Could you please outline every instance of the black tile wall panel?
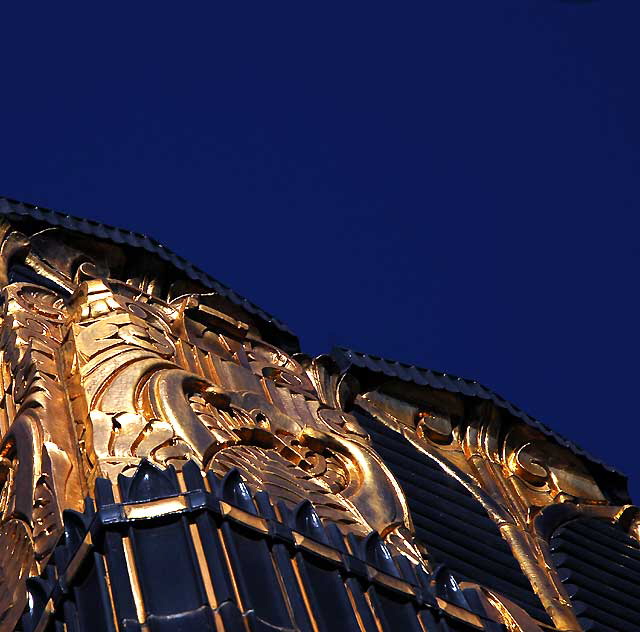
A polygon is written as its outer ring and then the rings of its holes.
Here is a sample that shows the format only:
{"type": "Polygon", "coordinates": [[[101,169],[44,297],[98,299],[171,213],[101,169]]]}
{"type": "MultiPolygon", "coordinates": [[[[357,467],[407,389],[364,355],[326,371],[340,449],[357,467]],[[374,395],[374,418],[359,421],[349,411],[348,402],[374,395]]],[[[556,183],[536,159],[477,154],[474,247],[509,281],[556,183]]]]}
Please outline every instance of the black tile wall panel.
{"type": "Polygon", "coordinates": [[[640,545],[617,525],[593,518],[583,517],[571,520],[555,530],[550,542],[552,556],[562,580],[569,594],[580,621],[586,630],[597,632],[638,632],[640,628],[640,545]]]}
{"type": "Polygon", "coordinates": [[[76,606],[76,612],[79,630],[94,630],[98,632],[115,632],[115,627],[110,607],[108,591],[106,584],[104,563],[102,557],[97,553],[92,553],[79,570],[78,575],[74,578],[73,599],[76,606]]]}
{"type": "MultiPolygon", "coordinates": [[[[128,577],[127,565],[124,550],[122,534],[117,532],[108,532],[104,535],[103,542],[103,548],[107,567],[110,577],[117,578],[128,577]]],[[[111,589],[116,609],[123,620],[136,621],[136,611],[131,587],[129,582],[118,580],[111,582],[111,589]]]]}
{"type": "Polygon", "coordinates": [[[285,544],[281,543],[274,543],[272,546],[272,552],[275,563],[282,578],[291,607],[296,629],[302,632],[313,632],[313,626],[306,609],[303,596],[294,571],[291,556],[285,544]]]}
{"type": "Polygon", "coordinates": [[[414,523],[417,539],[424,544],[435,563],[445,563],[458,581],[470,581],[485,585],[510,599],[539,621],[550,624],[550,619],[497,527],[479,502],[474,499],[466,489],[439,467],[437,463],[421,453],[398,433],[379,423],[359,408],[353,412],[370,435],[375,448],[399,482],[405,492],[414,523]]]}
{"type": "Polygon", "coordinates": [[[377,589],[372,587],[369,590],[370,599],[384,630],[390,632],[421,632],[420,625],[417,618],[417,614],[412,604],[407,600],[401,599],[394,595],[383,589],[377,589]]]}
{"type": "Polygon", "coordinates": [[[222,523],[221,528],[231,562],[236,574],[236,581],[241,594],[243,610],[253,610],[260,619],[278,627],[288,628],[292,626],[268,545],[264,539],[249,529],[227,523],[222,523]]]}
{"type": "MultiPolygon", "coordinates": [[[[456,594],[441,594],[428,573],[401,556],[393,557],[376,531],[363,538],[342,535],[335,524],[323,524],[309,501],[292,508],[275,507],[266,492],[252,493],[236,470],[219,479],[209,472],[209,489],[195,464],[187,464],[182,472],[187,491],[179,493],[174,468],[158,469],[143,460],[133,476],[119,479],[120,492],[125,502],[115,502],[110,483],[98,480],[95,506],[88,500],[84,512],[64,512],[65,534],[40,577],[28,580],[29,604],[21,621],[24,632],[90,632],[142,632],[219,631],[230,632],[358,632],[363,629],[384,632],[449,632],[473,628],[438,607],[435,595],[484,616],[483,609],[456,602],[456,594]],[[164,506],[168,512],[131,517],[131,503],[151,501],[155,510],[164,506]],[[130,584],[141,585],[144,627],[137,620],[130,584]],[[211,603],[207,599],[201,571],[208,565],[213,582],[211,603]],[[125,557],[122,536],[129,536],[131,548],[125,557]],[[115,588],[130,586],[117,597],[115,588]],[[194,554],[201,546],[203,555],[199,561],[194,554]]],[[[441,567],[437,577],[462,595],[446,568],[441,567]]]]}
{"type": "Polygon", "coordinates": [[[293,538],[291,531],[287,526],[279,522],[267,492],[261,491],[255,494],[254,499],[260,515],[271,520],[271,533],[275,536],[271,545],[271,551],[274,562],[284,585],[292,613],[296,629],[302,632],[313,632],[313,626],[304,601],[305,598],[299,585],[293,565],[293,558],[287,545],[291,545],[293,538]]]}
{"type": "Polygon", "coordinates": [[[189,532],[184,518],[177,518],[160,524],[136,526],[130,530],[137,568],[145,605],[149,612],[161,616],[177,612],[193,611],[206,604],[206,599],[195,553],[189,536],[189,532]],[[177,592],[171,582],[167,582],[167,577],[174,577],[181,585],[181,590],[177,592]]]}
{"type": "MultiPolygon", "coordinates": [[[[232,583],[226,566],[225,555],[218,524],[213,516],[207,512],[200,512],[194,516],[193,520],[198,530],[201,544],[213,585],[216,599],[219,604],[236,601],[232,583]]],[[[190,460],[183,468],[183,475],[188,491],[204,491],[205,487],[200,469],[190,460]]]]}
{"type": "Polygon", "coordinates": [[[358,632],[358,624],[351,606],[344,582],[336,567],[309,553],[298,553],[296,559],[300,575],[317,622],[318,629],[323,632],[329,632],[337,630],[358,632]]]}

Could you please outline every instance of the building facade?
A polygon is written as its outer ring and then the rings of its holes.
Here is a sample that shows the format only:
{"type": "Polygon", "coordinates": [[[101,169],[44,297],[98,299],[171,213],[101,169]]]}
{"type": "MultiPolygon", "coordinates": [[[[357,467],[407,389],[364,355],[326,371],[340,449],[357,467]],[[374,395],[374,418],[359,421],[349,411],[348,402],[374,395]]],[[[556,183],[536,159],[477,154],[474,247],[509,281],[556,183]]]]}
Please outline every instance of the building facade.
{"type": "Polygon", "coordinates": [[[599,630],[640,631],[640,513],[628,497],[625,478],[479,383],[341,348],[313,359],[301,352],[296,336],[281,322],[148,237],[0,197],[0,281],[3,311],[0,338],[0,468],[2,479],[0,537],[0,631],[178,630],[348,632],[505,630],[526,632],[599,630]]]}

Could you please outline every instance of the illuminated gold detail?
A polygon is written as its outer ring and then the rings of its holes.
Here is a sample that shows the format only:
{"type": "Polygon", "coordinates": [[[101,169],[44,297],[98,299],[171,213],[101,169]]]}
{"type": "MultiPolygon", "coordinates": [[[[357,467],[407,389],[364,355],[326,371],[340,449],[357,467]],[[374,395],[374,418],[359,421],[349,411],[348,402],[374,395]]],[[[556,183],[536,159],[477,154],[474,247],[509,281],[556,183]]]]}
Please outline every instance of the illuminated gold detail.
{"type": "MultiPolygon", "coordinates": [[[[351,588],[348,584],[345,584],[345,589],[352,609],[356,618],[358,625],[361,632],[370,632],[365,626],[362,618],[362,614],[358,608],[355,601],[351,588]]],[[[418,618],[419,622],[421,620],[418,618]]]]}
{"type": "MultiPolygon", "coordinates": [[[[578,511],[618,523],[635,537],[640,537],[640,512],[633,506],[611,507],[581,459],[534,428],[513,420],[488,401],[469,411],[454,394],[427,389],[409,395],[382,388],[364,391],[326,357],[294,355],[265,341],[258,322],[250,313],[194,282],[159,273],[149,257],[132,256],[127,248],[53,227],[28,236],[4,220],[0,225],[0,537],[0,631],[13,630],[26,604],[25,579],[40,574],[60,537],[64,509],[82,510],[98,476],[116,482],[119,474],[131,475],[143,457],[160,467],[175,466],[184,493],[180,471],[188,459],[221,477],[237,467],[252,492],[262,491],[293,508],[302,501],[311,501],[321,521],[335,523],[343,533],[364,536],[375,529],[394,554],[405,554],[414,564],[425,563],[413,539],[413,527],[404,493],[349,409],[355,402],[439,464],[482,504],[501,532],[559,630],[580,629],[564,587],[554,570],[547,544],[535,530],[535,517],[552,504],[569,503],[578,511]],[[15,282],[11,267],[18,262],[34,282],[15,282]]],[[[515,632],[528,632],[538,626],[500,595],[478,587],[493,616],[515,632]]],[[[189,505],[184,496],[124,505],[125,517],[136,520],[185,511],[189,505]]],[[[130,541],[124,537],[124,550],[139,622],[144,625],[146,614],[130,541]]],[[[269,530],[265,519],[224,502],[220,504],[222,515],[266,534],[269,530]]],[[[197,527],[189,526],[211,607],[217,603],[197,527]]],[[[295,544],[333,561],[340,560],[335,550],[294,531],[295,544]]],[[[371,570],[376,581],[409,594],[413,588],[396,578],[371,570]]],[[[442,601],[444,610],[476,626],[474,617],[442,601]]],[[[87,540],[67,571],[70,580],[91,543],[87,540]]],[[[238,603],[242,607],[225,541],[220,537],[238,603]]]]}
{"type": "Polygon", "coordinates": [[[69,585],[78,571],[85,558],[92,548],[92,544],[91,533],[87,533],[85,537],[68,566],[64,574],[65,581],[69,585]]]}
{"type": "Polygon", "coordinates": [[[130,519],[148,518],[158,516],[174,513],[178,513],[188,508],[185,497],[175,497],[146,502],[124,505],[125,516],[130,519]]]}
{"type": "MultiPolygon", "coordinates": [[[[209,606],[214,610],[219,605],[217,600],[209,567],[206,558],[199,531],[197,524],[190,522],[188,526],[191,535],[198,563],[199,570],[202,577],[209,606]]],[[[182,471],[176,473],[180,491],[185,494],[187,489],[182,471]]]]}
{"type": "Polygon", "coordinates": [[[294,531],[292,533],[295,545],[301,548],[308,550],[325,559],[339,563],[341,562],[340,554],[334,549],[308,538],[301,534],[294,531]]]}
{"type": "Polygon", "coordinates": [[[229,572],[229,576],[238,606],[241,611],[245,611],[242,597],[237,583],[235,571],[231,561],[224,533],[220,532],[220,542],[226,566],[229,572]]]}
{"type": "Polygon", "coordinates": [[[366,602],[371,612],[378,632],[385,632],[382,626],[382,623],[379,618],[375,609],[372,604],[370,595],[368,590],[363,593],[366,602]]]}
{"type": "Polygon", "coordinates": [[[197,525],[192,522],[189,527],[195,550],[201,575],[202,575],[208,602],[212,609],[217,607],[218,605],[215,595],[212,579],[206,559],[197,525]]]}
{"type": "MultiPolygon", "coordinates": [[[[129,537],[125,535],[122,539],[123,550],[133,597],[138,622],[142,625],[146,620],[146,611],[142,594],[142,591],[135,562],[135,558],[132,545],[129,537]]],[[[118,487],[114,484],[113,493],[115,502],[121,502],[120,492],[118,487]]]]}
{"type": "Polygon", "coordinates": [[[415,590],[411,585],[404,581],[400,580],[395,577],[379,571],[371,566],[369,575],[372,580],[393,589],[404,593],[408,595],[415,595],[415,590]]]}
{"type": "Polygon", "coordinates": [[[499,595],[476,584],[468,582],[461,582],[461,588],[473,590],[483,606],[489,617],[498,622],[503,623],[509,632],[540,632],[540,626],[524,610],[507,599],[499,595]]]}
{"type": "Polygon", "coordinates": [[[123,537],[122,541],[124,552],[126,562],[136,610],[136,615],[140,624],[144,623],[146,619],[146,612],[139,579],[135,563],[135,559],[131,542],[129,537],[123,537]]]}
{"type": "Polygon", "coordinates": [[[372,391],[356,397],[358,404],[376,418],[407,438],[416,449],[435,461],[451,476],[459,481],[482,505],[497,525],[545,608],[558,628],[562,630],[576,630],[580,628],[567,594],[554,569],[547,544],[536,532],[534,519],[542,509],[556,503],[569,501],[593,508],[606,508],[604,495],[579,459],[568,450],[555,444],[531,427],[503,419],[497,408],[487,403],[480,404],[472,418],[462,420],[463,410],[454,396],[447,393],[438,393],[432,398],[426,395],[423,403],[406,401],[382,391],[372,391]]]}
{"type": "Polygon", "coordinates": [[[244,524],[256,530],[265,534],[269,532],[268,526],[265,520],[231,505],[225,502],[220,502],[220,509],[222,514],[236,521],[244,524]]]}
{"type": "Polygon", "coordinates": [[[113,593],[113,589],[108,564],[105,563],[104,566],[105,580],[109,597],[109,606],[110,606],[114,624],[114,629],[118,629],[118,625],[117,614],[115,608],[115,603],[113,593]]]}
{"type": "Polygon", "coordinates": [[[458,619],[462,620],[478,629],[483,630],[484,628],[481,620],[477,615],[444,600],[440,598],[437,598],[438,606],[444,611],[458,619]]]}
{"type": "Polygon", "coordinates": [[[318,624],[308,596],[307,588],[301,576],[298,564],[298,560],[294,557],[291,561],[294,574],[304,602],[305,608],[312,626],[314,632],[319,632],[318,624]]]}
{"type": "Polygon", "coordinates": [[[131,542],[127,536],[122,539],[122,544],[124,551],[124,556],[127,563],[127,569],[129,573],[129,579],[131,583],[131,591],[133,594],[133,599],[136,609],[136,614],[139,623],[144,623],[147,617],[144,605],[144,600],[142,596],[142,590],[138,576],[138,571],[136,568],[135,559],[131,542]]]}
{"type": "MultiPolygon", "coordinates": [[[[136,264],[144,273],[116,279],[109,268],[121,269],[128,255],[119,247],[51,228],[27,237],[5,221],[0,227],[0,280],[3,304],[0,329],[0,461],[2,528],[19,521],[27,543],[22,558],[11,560],[23,569],[4,581],[17,591],[12,599],[0,604],[0,615],[15,606],[17,618],[24,602],[24,574],[41,571],[60,535],[63,509],[83,510],[83,499],[92,492],[96,478],[130,474],[144,456],[159,466],[173,465],[179,471],[188,458],[222,476],[237,465],[254,490],[263,489],[292,507],[302,500],[312,500],[321,519],[337,523],[343,531],[365,535],[374,528],[388,539],[388,546],[420,559],[411,542],[411,525],[403,493],[352,416],[343,412],[331,394],[321,362],[297,359],[262,340],[256,325],[245,321],[240,311],[227,311],[214,295],[194,291],[194,284],[178,281],[161,291],[162,282],[153,276],[153,267],[140,260],[136,264]],[[33,283],[10,282],[10,267],[17,261],[32,272],[33,283]]],[[[126,517],[136,518],[183,510],[183,499],[126,506],[126,517]]],[[[264,531],[265,525],[243,514],[242,519],[264,531]]]]}

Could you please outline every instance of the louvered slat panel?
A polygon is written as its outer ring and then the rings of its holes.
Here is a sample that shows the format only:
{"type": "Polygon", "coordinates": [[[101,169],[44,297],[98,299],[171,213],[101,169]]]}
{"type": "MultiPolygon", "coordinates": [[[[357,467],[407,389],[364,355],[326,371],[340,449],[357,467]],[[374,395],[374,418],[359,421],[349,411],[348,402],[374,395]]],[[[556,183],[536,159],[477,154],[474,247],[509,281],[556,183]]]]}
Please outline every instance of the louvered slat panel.
{"type": "Polygon", "coordinates": [[[439,467],[437,463],[421,453],[401,435],[373,419],[363,411],[357,409],[356,416],[370,435],[375,448],[403,488],[413,517],[417,537],[425,546],[436,563],[445,563],[460,582],[465,580],[479,583],[497,591],[521,606],[537,619],[550,624],[549,618],[498,529],[479,502],[472,497],[462,485],[439,467]]]}
{"type": "Polygon", "coordinates": [[[559,570],[559,574],[586,629],[596,632],[627,632],[640,630],[640,545],[615,524],[592,518],[578,518],[567,523],[556,530],[550,542],[554,561],[559,570]]]}

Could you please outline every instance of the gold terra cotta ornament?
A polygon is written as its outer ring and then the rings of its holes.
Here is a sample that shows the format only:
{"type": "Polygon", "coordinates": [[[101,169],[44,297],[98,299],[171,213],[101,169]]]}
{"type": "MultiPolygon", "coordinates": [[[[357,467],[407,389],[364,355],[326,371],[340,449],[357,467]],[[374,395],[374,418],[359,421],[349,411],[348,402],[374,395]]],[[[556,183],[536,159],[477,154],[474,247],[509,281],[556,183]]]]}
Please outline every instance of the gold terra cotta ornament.
{"type": "Polygon", "coordinates": [[[420,556],[411,539],[411,523],[403,493],[353,416],[341,411],[332,391],[332,379],[320,361],[294,357],[262,340],[254,327],[216,308],[217,296],[186,291],[181,279],[160,297],[154,277],[115,279],[109,266],[120,263],[124,256],[116,246],[100,244],[50,228],[29,237],[4,223],[2,229],[0,282],[3,286],[1,443],[3,480],[0,566],[3,572],[0,608],[4,613],[24,602],[24,580],[42,569],[61,533],[61,512],[65,509],[81,510],[98,476],[115,481],[118,475],[134,469],[143,457],[163,467],[171,464],[179,471],[187,459],[221,475],[238,466],[255,489],[262,489],[291,505],[311,499],[320,517],[358,535],[377,530],[390,546],[417,561],[420,556]],[[11,283],[7,271],[17,259],[40,278],[40,283],[11,283]]]}
{"type": "MultiPolygon", "coordinates": [[[[40,574],[61,534],[63,509],[81,510],[98,476],[115,481],[119,473],[130,473],[144,457],[159,466],[181,468],[189,459],[221,475],[238,466],[250,485],[292,506],[310,499],[322,520],[336,523],[343,532],[362,536],[376,529],[393,552],[405,554],[413,563],[429,565],[428,553],[414,540],[412,522],[402,489],[373,448],[366,432],[346,409],[355,401],[376,419],[406,437],[417,450],[427,454],[467,488],[494,519],[558,630],[580,630],[569,600],[551,562],[547,543],[537,535],[533,521],[543,507],[569,501],[588,513],[614,517],[627,509],[610,506],[579,457],[523,424],[504,424],[496,408],[487,403],[476,409],[473,423],[458,424],[463,415],[458,399],[446,394],[419,402],[398,394],[363,390],[324,356],[313,359],[266,343],[250,314],[142,252],[67,230],[8,219],[0,227],[0,284],[3,293],[0,356],[2,399],[0,414],[2,488],[0,534],[0,630],[12,630],[25,604],[25,579],[40,574]],[[14,283],[10,271],[17,264],[34,281],[14,283]]],[[[475,587],[493,615],[513,630],[540,630],[539,626],[525,613],[497,593],[475,587]]]]}

